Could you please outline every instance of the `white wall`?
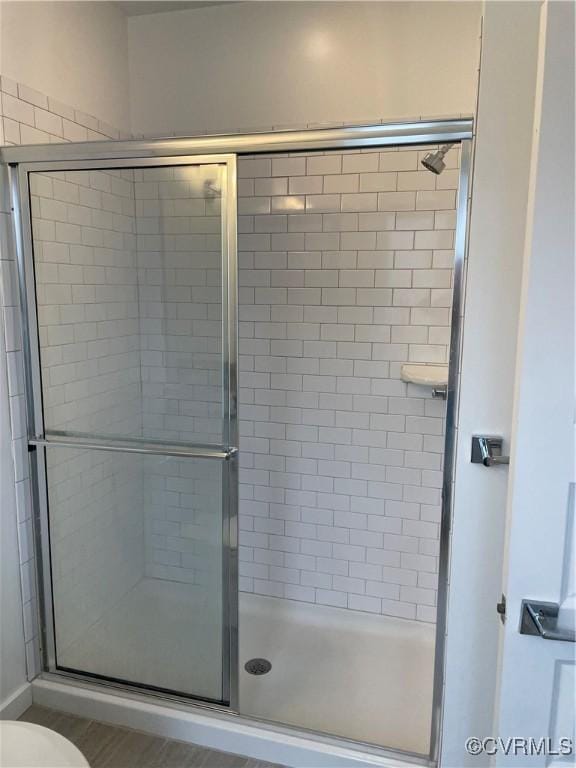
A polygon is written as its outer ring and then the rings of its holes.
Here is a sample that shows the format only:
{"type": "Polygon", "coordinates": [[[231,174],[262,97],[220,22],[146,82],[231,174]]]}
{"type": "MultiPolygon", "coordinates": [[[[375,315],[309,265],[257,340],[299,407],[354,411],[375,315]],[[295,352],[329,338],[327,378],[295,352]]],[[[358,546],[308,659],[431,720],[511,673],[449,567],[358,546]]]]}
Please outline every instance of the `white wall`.
{"type": "MultiPolygon", "coordinates": [[[[538,80],[531,163],[531,176],[519,332],[512,459],[508,503],[507,558],[504,581],[508,618],[503,635],[498,715],[494,731],[504,738],[521,733],[548,735],[557,742],[560,737],[574,735],[576,726],[576,649],[569,642],[544,642],[517,632],[522,599],[539,599],[561,603],[558,629],[574,627],[576,602],[575,583],[576,532],[574,528],[575,451],[574,432],[574,275],[574,154],[575,150],[574,109],[574,4],[554,1],[544,3],[542,10],[538,80]]],[[[496,765],[519,766],[527,764],[525,756],[497,756],[496,765]]],[[[532,758],[530,764],[543,766],[547,760],[532,758]]]]}
{"type": "Polygon", "coordinates": [[[0,506],[0,590],[1,620],[0,648],[2,655],[2,662],[0,666],[0,710],[8,701],[26,682],[25,651],[19,569],[19,556],[13,462],[12,464],[8,398],[7,375],[4,335],[0,332],[0,496],[2,500],[0,506]]]}
{"type": "Polygon", "coordinates": [[[326,122],[348,122],[369,119],[462,114],[474,112],[479,43],[480,4],[471,2],[450,3],[422,2],[260,2],[234,4],[129,18],[129,33],[132,127],[147,134],[191,133],[326,122]]]}
{"type": "Polygon", "coordinates": [[[0,71],[6,76],[46,95],[124,130],[129,129],[128,88],[127,25],[125,15],[114,2],[10,2],[0,4],[0,71]]]}
{"type": "Polygon", "coordinates": [[[483,39],[466,297],[452,543],[443,737],[443,766],[453,768],[479,764],[478,759],[465,754],[464,745],[467,736],[491,736],[500,626],[495,606],[500,598],[508,469],[504,467],[487,468],[470,463],[471,435],[484,433],[504,436],[504,452],[509,452],[525,225],[528,193],[539,26],[539,2],[487,2],[484,11],[483,39]]]}

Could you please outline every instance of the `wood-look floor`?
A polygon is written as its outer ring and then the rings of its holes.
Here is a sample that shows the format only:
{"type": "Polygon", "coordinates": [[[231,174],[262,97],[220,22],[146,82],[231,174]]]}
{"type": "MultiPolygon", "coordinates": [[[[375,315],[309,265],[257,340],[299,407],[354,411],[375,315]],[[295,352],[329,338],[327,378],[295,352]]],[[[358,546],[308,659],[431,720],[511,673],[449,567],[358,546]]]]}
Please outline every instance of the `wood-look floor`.
{"type": "Polygon", "coordinates": [[[49,728],[61,734],[77,746],[84,755],[92,768],[280,768],[279,766],[233,754],[208,749],[183,742],[167,739],[122,727],[118,727],[34,705],[21,716],[20,720],[38,724],[49,728]]]}

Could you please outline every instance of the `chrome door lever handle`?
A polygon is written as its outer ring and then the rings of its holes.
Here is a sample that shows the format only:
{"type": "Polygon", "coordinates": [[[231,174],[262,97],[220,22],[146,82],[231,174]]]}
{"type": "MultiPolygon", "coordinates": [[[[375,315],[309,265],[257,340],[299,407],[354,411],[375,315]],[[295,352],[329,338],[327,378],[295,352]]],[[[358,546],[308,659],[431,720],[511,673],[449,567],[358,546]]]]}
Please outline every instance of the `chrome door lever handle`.
{"type": "Polygon", "coordinates": [[[558,604],[554,603],[523,600],[521,604],[521,616],[519,633],[524,634],[539,636],[543,639],[550,640],[572,642],[576,642],[576,631],[569,629],[557,629],[557,621],[559,610],[558,604]]]}
{"type": "Polygon", "coordinates": [[[471,463],[480,463],[488,467],[496,465],[508,465],[511,457],[502,455],[503,440],[501,437],[481,436],[472,436],[472,442],[471,463]]]}

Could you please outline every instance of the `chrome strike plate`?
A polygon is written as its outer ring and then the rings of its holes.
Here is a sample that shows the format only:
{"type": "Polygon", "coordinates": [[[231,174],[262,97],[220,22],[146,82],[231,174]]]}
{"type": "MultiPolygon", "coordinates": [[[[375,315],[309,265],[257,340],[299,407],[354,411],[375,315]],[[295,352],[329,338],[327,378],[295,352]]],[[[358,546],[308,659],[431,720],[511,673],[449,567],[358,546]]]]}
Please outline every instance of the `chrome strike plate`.
{"type": "Polygon", "coordinates": [[[482,464],[486,467],[509,464],[509,456],[502,456],[503,438],[495,436],[472,436],[471,461],[473,463],[482,464]]]}

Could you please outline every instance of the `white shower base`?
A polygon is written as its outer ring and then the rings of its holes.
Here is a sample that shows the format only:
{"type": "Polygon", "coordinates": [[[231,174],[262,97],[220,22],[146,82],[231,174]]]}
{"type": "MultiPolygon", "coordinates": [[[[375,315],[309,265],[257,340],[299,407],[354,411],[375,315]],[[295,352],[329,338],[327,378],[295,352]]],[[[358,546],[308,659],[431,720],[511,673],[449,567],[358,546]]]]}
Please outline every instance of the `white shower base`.
{"type": "MultiPolygon", "coordinates": [[[[242,714],[387,747],[423,754],[428,752],[431,717],[434,651],[434,627],[426,624],[348,610],[241,593],[240,598],[240,710],[242,714]],[[247,659],[265,657],[273,664],[267,675],[253,676],[243,670],[247,659]]],[[[75,669],[150,684],[203,695],[213,695],[220,670],[219,629],[212,624],[188,585],[145,578],[65,652],[59,663],[75,669]]]]}
{"type": "Polygon", "coordinates": [[[334,608],[242,593],[240,603],[240,698],[242,713],[383,746],[424,754],[428,754],[431,723],[435,630],[432,625],[338,608],[334,608]],[[256,677],[245,672],[244,663],[252,657],[265,657],[272,663],[272,671],[256,677]]]}

